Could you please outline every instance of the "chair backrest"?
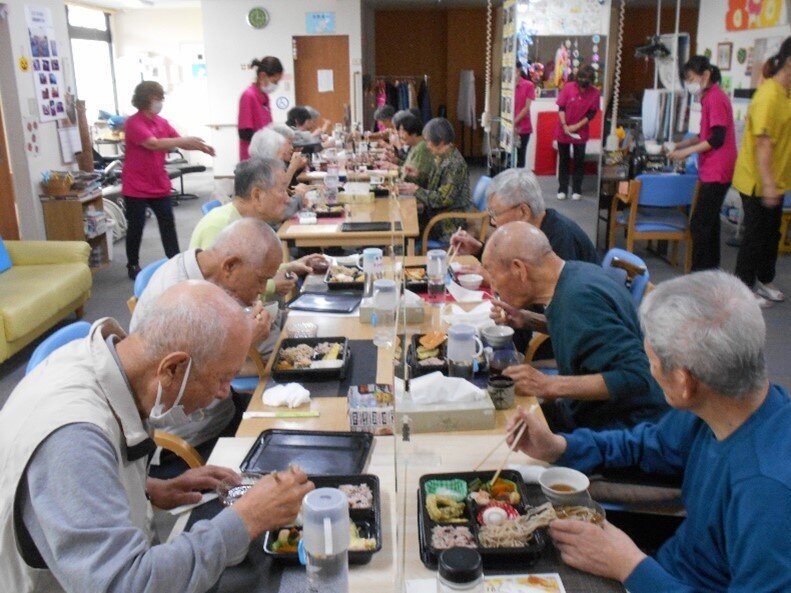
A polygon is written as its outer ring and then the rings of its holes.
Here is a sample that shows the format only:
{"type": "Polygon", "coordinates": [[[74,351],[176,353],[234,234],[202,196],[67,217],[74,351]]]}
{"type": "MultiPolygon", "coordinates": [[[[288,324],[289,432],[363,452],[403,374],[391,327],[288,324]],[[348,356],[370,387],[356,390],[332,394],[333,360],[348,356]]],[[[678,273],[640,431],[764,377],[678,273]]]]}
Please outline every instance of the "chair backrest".
{"type": "Polygon", "coordinates": [[[629,290],[634,304],[638,307],[646,292],[646,288],[650,282],[650,274],[644,260],[630,252],[617,248],[613,248],[606,253],[601,265],[609,275],[622,284],[629,290]]]}
{"type": "Polygon", "coordinates": [[[205,203],[201,207],[202,213],[205,215],[210,211],[217,207],[222,205],[221,200],[215,199],[205,203]]]}
{"type": "Polygon", "coordinates": [[[85,321],[78,321],[59,329],[48,337],[37,346],[28,362],[25,373],[28,374],[39,364],[53,352],[62,346],[70,342],[86,337],[90,330],[91,324],[85,321]]]}
{"type": "Polygon", "coordinates": [[[134,296],[139,299],[151,278],[158,268],[169,260],[166,258],[162,258],[144,267],[138,274],[135,280],[134,289],[134,296]]]}
{"type": "Polygon", "coordinates": [[[685,174],[681,175],[673,174],[645,174],[637,176],[636,180],[640,182],[640,191],[638,199],[638,206],[665,207],[691,206],[695,195],[698,179],[696,175],[685,174]]]}
{"type": "Polygon", "coordinates": [[[473,204],[478,211],[481,212],[485,211],[487,207],[486,191],[492,178],[488,176],[481,176],[475,186],[472,196],[473,204]]]}

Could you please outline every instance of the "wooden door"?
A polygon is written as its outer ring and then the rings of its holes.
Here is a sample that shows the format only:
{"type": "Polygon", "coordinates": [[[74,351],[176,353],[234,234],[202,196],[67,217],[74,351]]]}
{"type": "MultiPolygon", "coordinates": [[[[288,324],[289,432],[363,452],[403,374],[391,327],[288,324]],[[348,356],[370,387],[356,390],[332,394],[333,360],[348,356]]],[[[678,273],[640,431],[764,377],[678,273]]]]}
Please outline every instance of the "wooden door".
{"type": "Polygon", "coordinates": [[[15,194],[14,190],[4,124],[2,104],[2,100],[0,98],[0,234],[3,238],[12,240],[19,239],[19,232],[16,208],[15,194]]]}
{"type": "Polygon", "coordinates": [[[320,35],[322,36],[293,36],[294,60],[295,95],[297,105],[309,105],[318,110],[323,117],[335,122],[342,122],[344,117],[344,105],[350,104],[349,92],[350,86],[349,51],[348,36],[320,35]],[[328,91],[319,88],[320,76],[324,76],[325,86],[329,75],[328,70],[332,73],[332,90],[328,91]]]}

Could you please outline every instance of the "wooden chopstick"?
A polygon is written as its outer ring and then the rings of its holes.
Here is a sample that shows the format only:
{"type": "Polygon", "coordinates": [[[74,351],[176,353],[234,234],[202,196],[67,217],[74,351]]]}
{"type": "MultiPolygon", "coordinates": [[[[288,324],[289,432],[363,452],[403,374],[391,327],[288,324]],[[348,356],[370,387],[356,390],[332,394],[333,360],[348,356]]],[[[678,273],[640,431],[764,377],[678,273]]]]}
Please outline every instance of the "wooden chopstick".
{"type": "Polygon", "coordinates": [[[515,431],[521,427],[524,423],[524,419],[514,425],[505,435],[473,469],[473,471],[478,471],[481,466],[496,452],[503,443],[507,441],[508,437],[515,433],[515,431]]]}
{"type": "Polygon", "coordinates": [[[507,454],[491,480],[489,484],[494,484],[505,466],[510,455],[514,450],[517,446],[527,428],[527,422],[523,422],[522,428],[516,437],[511,445],[507,454]]]}
{"type": "MultiPolygon", "coordinates": [[[[458,244],[456,247],[452,246],[449,248],[448,255],[448,260],[447,267],[450,268],[451,264],[455,258],[457,254],[458,250],[458,244]]],[[[462,230],[462,226],[459,226],[454,234],[458,233],[462,230]]]]}

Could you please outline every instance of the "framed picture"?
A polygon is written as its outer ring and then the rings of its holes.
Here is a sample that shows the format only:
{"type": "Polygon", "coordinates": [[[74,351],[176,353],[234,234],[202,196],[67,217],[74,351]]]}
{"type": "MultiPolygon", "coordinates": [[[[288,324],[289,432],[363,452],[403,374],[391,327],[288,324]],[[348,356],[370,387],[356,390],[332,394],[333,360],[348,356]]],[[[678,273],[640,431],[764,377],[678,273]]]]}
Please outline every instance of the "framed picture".
{"type": "Polygon", "coordinates": [[[731,42],[724,42],[722,43],[718,43],[717,47],[716,66],[722,71],[727,71],[731,69],[733,45],[731,42]]]}

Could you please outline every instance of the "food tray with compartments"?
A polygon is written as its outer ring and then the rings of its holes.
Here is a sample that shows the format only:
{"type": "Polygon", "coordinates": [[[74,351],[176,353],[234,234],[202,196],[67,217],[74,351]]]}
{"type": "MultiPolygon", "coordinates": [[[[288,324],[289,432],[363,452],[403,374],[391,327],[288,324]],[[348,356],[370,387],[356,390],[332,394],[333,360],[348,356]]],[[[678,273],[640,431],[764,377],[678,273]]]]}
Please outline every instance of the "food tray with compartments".
{"type": "Polygon", "coordinates": [[[329,290],[337,291],[341,290],[348,291],[358,291],[362,292],[364,289],[364,273],[358,266],[338,266],[336,265],[329,268],[325,276],[325,281],[329,290]],[[337,280],[339,268],[347,268],[354,272],[354,280],[337,280]]]}
{"type": "MultiPolygon", "coordinates": [[[[286,338],[281,341],[272,366],[272,376],[275,380],[287,382],[292,381],[312,381],[328,379],[344,379],[350,359],[350,351],[347,337],[317,337],[315,338],[286,338]],[[319,364],[314,367],[306,367],[282,368],[284,364],[290,364],[284,357],[283,351],[303,344],[315,349],[318,345],[323,343],[340,344],[340,349],[337,356],[334,360],[338,362],[324,368],[319,364]]],[[[330,363],[332,361],[323,361],[323,355],[317,354],[312,357],[312,363],[330,363]]]]}
{"type": "Polygon", "coordinates": [[[405,289],[418,293],[426,293],[428,290],[428,284],[427,267],[424,265],[420,266],[406,266],[404,269],[404,273],[405,289]]]}
{"type": "MultiPolygon", "coordinates": [[[[546,536],[543,529],[535,530],[526,546],[494,548],[481,546],[479,538],[480,528],[478,514],[482,509],[468,496],[464,498],[465,509],[458,522],[438,522],[431,519],[426,504],[427,497],[426,484],[439,481],[463,480],[468,486],[477,479],[485,483],[493,477],[494,471],[466,472],[429,474],[420,477],[417,500],[418,506],[418,531],[421,561],[430,569],[436,569],[439,557],[443,549],[435,548],[432,541],[433,531],[448,528],[467,528],[471,536],[471,545],[481,553],[484,570],[521,568],[526,568],[538,561],[546,545],[546,536]]],[[[520,515],[524,515],[529,507],[527,491],[520,473],[512,470],[503,470],[499,477],[515,484],[516,490],[520,496],[520,502],[512,505],[520,515]]]]}
{"type": "MultiPolygon", "coordinates": [[[[357,475],[339,475],[311,476],[310,480],[315,484],[316,488],[329,487],[336,488],[343,485],[360,486],[367,486],[372,495],[371,505],[367,508],[354,508],[350,499],[350,520],[356,527],[359,538],[375,540],[375,544],[369,549],[349,550],[349,564],[365,564],[369,562],[374,554],[380,551],[382,547],[381,507],[379,481],[377,476],[368,474],[357,475]]],[[[277,552],[273,547],[281,530],[266,532],[263,539],[263,548],[265,554],[279,561],[292,564],[299,564],[298,555],[296,551],[277,552]]],[[[293,529],[299,530],[297,526],[293,529]]]]}

